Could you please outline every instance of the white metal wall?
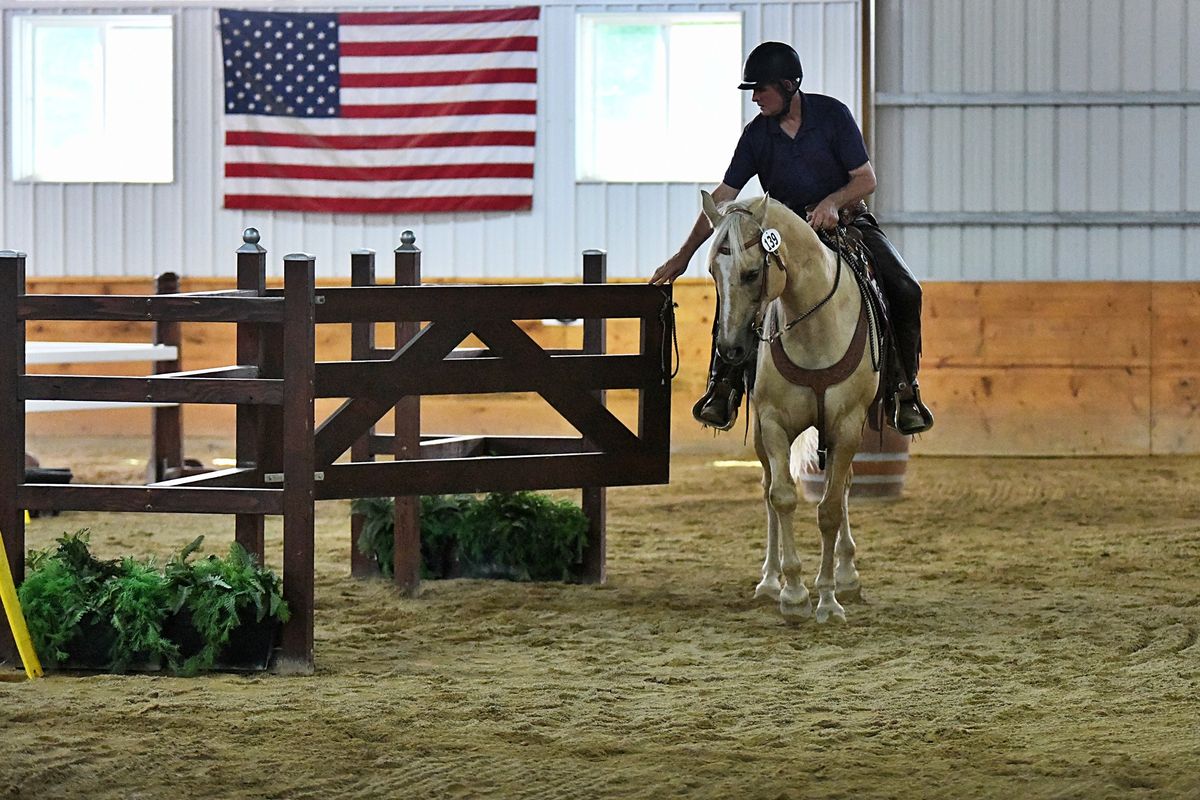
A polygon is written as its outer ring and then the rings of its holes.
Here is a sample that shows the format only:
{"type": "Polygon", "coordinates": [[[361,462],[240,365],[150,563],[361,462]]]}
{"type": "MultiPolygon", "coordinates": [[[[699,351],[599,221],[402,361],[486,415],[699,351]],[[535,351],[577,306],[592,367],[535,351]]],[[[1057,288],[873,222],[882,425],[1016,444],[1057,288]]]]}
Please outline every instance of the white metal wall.
{"type": "MultiPolygon", "coordinates": [[[[46,11],[47,2],[9,1],[2,21],[4,154],[0,168],[0,247],[28,251],[30,276],[148,276],[171,268],[189,276],[231,275],[242,228],[259,228],[275,275],[286,252],[315,253],[320,276],[348,276],[350,250],[369,246],[385,261],[404,229],[413,229],[424,252],[423,271],[426,276],[554,278],[578,274],[582,249],[607,249],[610,277],[646,276],[681,243],[699,210],[698,184],[576,184],[574,177],[574,62],[576,13],[607,11],[741,11],[745,50],[764,39],[792,40],[804,59],[806,89],[835,95],[856,110],[860,104],[860,0],[806,0],[776,3],[672,3],[584,4],[567,0],[544,0],[539,60],[539,103],[533,211],[524,213],[475,213],[399,216],[225,211],[221,207],[220,60],[214,8],[226,6],[295,10],[295,4],[230,1],[222,4],[179,0],[149,6],[106,0],[82,3],[65,0],[48,13],[173,11],[176,15],[176,181],[170,185],[22,184],[11,182],[8,150],[9,20],[15,9],[46,11]]],[[[399,0],[347,4],[332,0],[309,8],[348,10],[370,7],[417,8],[399,0]]],[[[712,185],[719,181],[727,164],[712,164],[712,185]]],[[[740,75],[731,75],[728,84],[713,91],[734,91],[740,75]]],[[[746,122],[755,114],[747,95],[744,112],[746,122]]],[[[481,4],[450,1],[436,5],[477,7],[481,4]]],[[[699,275],[702,253],[694,260],[690,274],[699,275]]]]}
{"type": "Polygon", "coordinates": [[[876,203],[885,224],[917,275],[943,280],[1194,280],[1200,278],[1200,1],[1182,0],[877,0],[877,140],[874,157],[881,181],[876,203]]]}

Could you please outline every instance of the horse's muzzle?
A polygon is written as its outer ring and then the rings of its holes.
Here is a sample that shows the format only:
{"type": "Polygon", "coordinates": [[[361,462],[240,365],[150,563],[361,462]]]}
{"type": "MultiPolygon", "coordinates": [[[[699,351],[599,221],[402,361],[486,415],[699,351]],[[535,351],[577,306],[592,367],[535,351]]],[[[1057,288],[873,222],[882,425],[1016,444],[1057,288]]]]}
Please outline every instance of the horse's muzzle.
{"type": "Polygon", "coordinates": [[[751,346],[738,343],[728,344],[724,346],[718,343],[717,348],[718,354],[722,360],[731,365],[741,365],[748,359],[755,349],[751,346]]]}

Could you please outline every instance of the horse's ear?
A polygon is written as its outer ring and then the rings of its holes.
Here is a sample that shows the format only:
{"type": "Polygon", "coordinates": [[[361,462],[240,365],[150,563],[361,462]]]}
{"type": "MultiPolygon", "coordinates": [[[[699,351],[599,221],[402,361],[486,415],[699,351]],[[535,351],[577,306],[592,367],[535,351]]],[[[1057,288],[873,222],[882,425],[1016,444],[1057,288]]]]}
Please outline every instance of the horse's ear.
{"type": "Polygon", "coordinates": [[[763,196],[753,201],[750,205],[748,209],[753,217],[760,227],[765,227],[767,212],[769,204],[769,194],[764,194],[763,196]]]}
{"type": "Polygon", "coordinates": [[[711,194],[704,190],[700,190],[703,212],[710,222],[714,230],[721,220],[721,216],[717,209],[715,201],[711,194]]]}

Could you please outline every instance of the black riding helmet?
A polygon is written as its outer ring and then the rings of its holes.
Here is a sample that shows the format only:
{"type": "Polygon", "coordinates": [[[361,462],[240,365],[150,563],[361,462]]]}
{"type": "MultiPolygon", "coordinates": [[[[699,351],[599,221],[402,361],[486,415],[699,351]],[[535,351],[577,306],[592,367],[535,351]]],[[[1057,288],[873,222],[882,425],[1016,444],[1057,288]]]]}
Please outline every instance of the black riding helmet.
{"type": "Polygon", "coordinates": [[[742,90],[751,90],[761,83],[769,83],[787,80],[795,80],[797,88],[802,80],[802,67],[800,59],[794,48],[784,42],[768,41],[760,44],[751,51],[745,62],[743,72],[743,81],[738,88],[742,90]]]}

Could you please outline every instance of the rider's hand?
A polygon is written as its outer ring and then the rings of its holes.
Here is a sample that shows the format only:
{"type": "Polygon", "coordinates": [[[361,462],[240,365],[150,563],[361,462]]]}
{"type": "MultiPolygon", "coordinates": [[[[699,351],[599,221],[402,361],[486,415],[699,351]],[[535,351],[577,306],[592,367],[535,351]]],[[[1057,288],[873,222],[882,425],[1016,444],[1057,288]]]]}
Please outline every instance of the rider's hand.
{"type": "Polygon", "coordinates": [[[839,210],[835,203],[829,198],[826,198],[817,205],[808,216],[808,221],[813,228],[819,230],[835,228],[837,226],[839,217],[838,214],[839,210]]]}
{"type": "Polygon", "coordinates": [[[656,270],[650,279],[649,283],[657,285],[662,284],[671,283],[677,278],[685,272],[688,266],[689,259],[677,253],[660,266],[656,270]]]}

